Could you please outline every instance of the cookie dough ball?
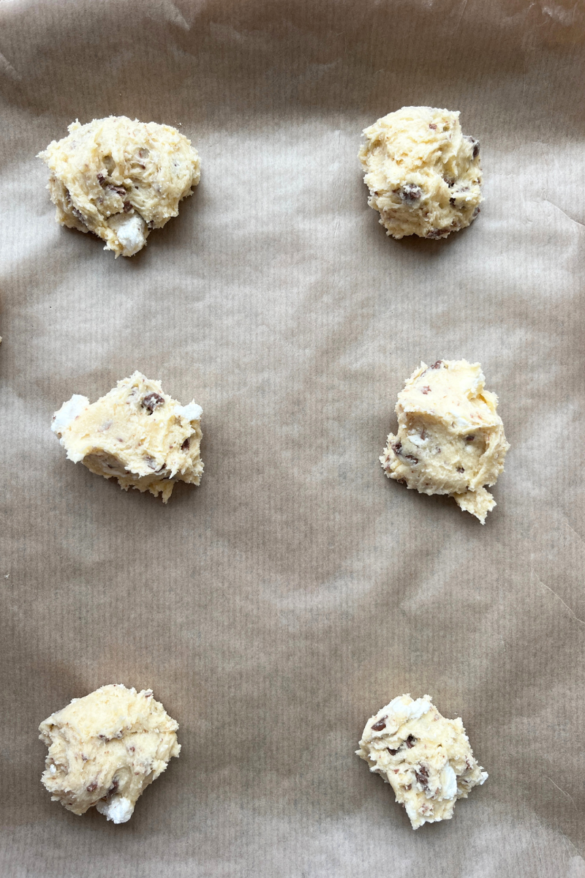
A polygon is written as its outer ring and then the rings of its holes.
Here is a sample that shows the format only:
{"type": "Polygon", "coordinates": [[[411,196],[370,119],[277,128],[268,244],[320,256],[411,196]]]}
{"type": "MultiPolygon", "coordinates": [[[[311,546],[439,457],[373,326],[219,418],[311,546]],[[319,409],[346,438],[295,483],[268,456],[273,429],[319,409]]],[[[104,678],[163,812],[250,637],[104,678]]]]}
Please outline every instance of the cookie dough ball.
{"type": "Polygon", "coordinates": [[[202,408],[193,401],[185,407],[163,392],[160,382],[148,379],[138,371],[130,377],[119,381],[117,387],[93,404],[84,396],[74,394],[54,415],[51,429],[56,433],[70,460],[76,463],[80,461],[93,472],[106,478],[116,478],[122,489],[135,488],[142,492],[149,490],[155,497],[162,493],[163,503],[168,501],[176,481],[199,485],[203,468],[200,453],[201,432],[200,423],[202,408]]]}
{"type": "Polygon", "coordinates": [[[41,779],[53,799],[78,816],[94,806],[113,823],[124,823],[131,818],[137,800],[146,787],[165,770],[171,758],[180,756],[176,733],[179,724],[165,713],[163,705],[155,700],[151,690],[136,691],[119,684],[104,686],[81,699],[73,699],[68,706],[50,716],[39,726],[40,738],[49,749],[46,759],[46,767],[41,779]]]}
{"type": "Polygon", "coordinates": [[[364,180],[370,191],[368,205],[380,213],[380,222],[395,239],[412,234],[428,238],[442,238],[469,225],[477,217],[482,199],[480,189],[482,180],[478,140],[461,132],[458,112],[425,107],[405,107],[380,119],[363,132],[367,140],[358,154],[365,172],[364,180]]]}
{"type": "Polygon", "coordinates": [[[405,483],[407,487],[426,494],[444,494],[452,496],[461,509],[475,515],[484,525],[487,514],[497,503],[485,487],[493,485],[504,468],[504,461],[509,445],[504,434],[503,422],[497,413],[498,397],[484,388],[485,378],[479,364],[470,364],[465,360],[455,361],[439,360],[430,367],[423,363],[406,382],[395,407],[398,418],[398,434],[389,433],[387,445],[380,459],[387,477],[405,483]]]}
{"type": "Polygon", "coordinates": [[[429,695],[413,700],[408,694],[395,698],[367,722],[356,754],[369,763],[370,771],[378,774],[393,787],[397,802],[404,806],[414,830],[427,822],[431,823],[452,818],[457,799],[466,798],[474,786],[483,784],[488,776],[474,757],[461,719],[449,720],[444,718],[432,703],[429,695]]]}
{"type": "Polygon", "coordinates": [[[48,186],[51,198],[57,208],[56,218],[59,223],[86,233],[90,231],[106,242],[106,248],[114,251],[116,256],[132,256],[145,246],[150,230],[163,227],[170,218],[178,215],[180,201],[191,193],[200,180],[200,164],[198,155],[188,139],[172,127],[151,122],[144,123],[124,117],[111,116],[82,125],[78,121],[69,126],[69,135],[59,141],[53,141],[40,155],[51,171],[48,186]]]}

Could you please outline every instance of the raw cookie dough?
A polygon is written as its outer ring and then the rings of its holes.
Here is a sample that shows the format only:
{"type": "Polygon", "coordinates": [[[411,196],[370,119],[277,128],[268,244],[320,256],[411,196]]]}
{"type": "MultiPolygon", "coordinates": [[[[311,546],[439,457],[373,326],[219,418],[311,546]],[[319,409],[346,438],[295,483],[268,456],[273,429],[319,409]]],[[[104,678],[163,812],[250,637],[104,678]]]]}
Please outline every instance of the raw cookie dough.
{"type": "Polygon", "coordinates": [[[54,415],[51,429],[56,433],[67,453],[67,457],[75,463],[80,461],[93,472],[106,478],[114,477],[125,491],[130,487],[162,496],[164,504],[169,500],[176,480],[199,485],[203,467],[200,455],[201,430],[200,423],[202,408],[193,401],[185,407],[163,392],[160,382],[148,379],[138,371],[130,377],[119,381],[117,387],[93,404],[84,396],[74,394],[54,415]]]}
{"type": "Polygon", "coordinates": [[[398,417],[398,434],[389,434],[386,447],[380,460],[387,476],[425,494],[446,494],[452,496],[462,509],[474,515],[484,524],[487,514],[497,503],[485,487],[493,485],[504,468],[505,455],[510,446],[505,437],[503,423],[496,411],[498,402],[496,394],[484,390],[485,379],[479,363],[471,364],[464,360],[456,361],[440,360],[429,367],[423,362],[408,380],[399,395],[395,410],[398,417]]]}
{"type": "Polygon", "coordinates": [[[367,141],[360,150],[359,157],[365,172],[364,180],[370,191],[368,205],[380,213],[380,222],[387,230],[387,234],[397,238],[414,234],[425,238],[442,238],[469,225],[477,217],[482,199],[480,190],[482,178],[479,153],[479,141],[461,132],[458,112],[426,107],[405,107],[378,120],[363,132],[367,141]]]}
{"type": "Polygon", "coordinates": [[[392,786],[398,802],[404,806],[414,830],[427,822],[437,822],[452,818],[456,800],[467,797],[474,786],[483,784],[488,776],[474,757],[461,719],[448,720],[439,713],[428,695],[414,700],[407,694],[394,699],[367,722],[356,754],[368,763],[372,772],[377,773],[392,786]]]}
{"type": "Polygon", "coordinates": [[[200,164],[198,155],[188,139],[172,127],[151,122],[144,123],[121,116],[112,116],[82,125],[76,121],[69,126],[69,135],[59,141],[54,141],[38,156],[46,162],[51,172],[48,185],[51,198],[57,208],[56,219],[60,223],[85,233],[91,231],[106,242],[106,248],[114,251],[116,256],[132,256],[145,246],[150,230],[163,227],[170,218],[178,215],[180,201],[191,193],[200,180],[200,164]]]}
{"type": "Polygon", "coordinates": [[[165,713],[163,705],[154,700],[152,690],[137,691],[121,684],[104,686],[81,699],[73,699],[68,706],[50,716],[39,726],[40,738],[49,749],[46,759],[46,767],[41,779],[53,799],[78,816],[94,806],[113,823],[124,823],[130,819],[137,800],[146,787],[164,771],[173,756],[178,757],[180,750],[176,734],[179,724],[165,713]]]}

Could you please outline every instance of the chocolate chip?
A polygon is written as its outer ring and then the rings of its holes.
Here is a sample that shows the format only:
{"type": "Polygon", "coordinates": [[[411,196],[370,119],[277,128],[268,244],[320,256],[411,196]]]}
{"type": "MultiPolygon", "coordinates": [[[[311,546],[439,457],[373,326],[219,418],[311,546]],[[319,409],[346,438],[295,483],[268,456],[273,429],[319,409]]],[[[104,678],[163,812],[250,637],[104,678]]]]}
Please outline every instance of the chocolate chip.
{"type": "Polygon", "coordinates": [[[443,364],[443,362],[442,360],[437,360],[433,365],[432,364],[430,368],[435,370],[441,368],[443,364]]]}
{"type": "Polygon", "coordinates": [[[410,791],[412,787],[412,785],[410,784],[406,785],[404,787],[405,792],[406,791],[410,791]]]}
{"type": "Polygon", "coordinates": [[[443,178],[447,185],[451,188],[453,187],[455,183],[455,179],[454,178],[444,177],[443,178]]]}
{"type": "Polygon", "coordinates": [[[464,471],[466,470],[462,467],[457,467],[457,472],[462,473],[466,472],[464,471]]]}
{"type": "Polygon", "coordinates": [[[429,128],[433,130],[437,130],[437,125],[434,123],[429,123],[429,128]]]}
{"type": "Polygon", "coordinates": [[[473,442],[475,439],[475,435],[470,435],[465,437],[465,441],[469,443],[469,442],[473,442]]]}
{"type": "Polygon", "coordinates": [[[417,781],[424,789],[428,789],[428,769],[424,766],[420,764],[419,768],[414,770],[414,773],[417,781]]]}
{"type": "Polygon", "coordinates": [[[426,234],[426,238],[431,239],[438,239],[442,237],[450,230],[444,227],[443,229],[434,229],[430,231],[426,234]]]}
{"type": "Polygon", "coordinates": [[[95,781],[85,788],[89,792],[93,792],[97,789],[98,785],[96,781],[95,781]]]}
{"type": "Polygon", "coordinates": [[[426,395],[427,394],[430,392],[431,392],[431,387],[427,385],[421,388],[421,392],[426,395]]]}
{"type": "Polygon", "coordinates": [[[155,224],[153,220],[147,222],[147,226],[149,230],[151,230],[155,229],[155,224]]]}
{"type": "Polygon", "coordinates": [[[150,468],[154,470],[156,469],[156,463],[155,459],[151,456],[149,455],[145,455],[144,459],[150,468]]]}
{"type": "Polygon", "coordinates": [[[148,410],[152,414],[156,408],[164,404],[164,398],[159,394],[155,392],[151,392],[143,398],[141,403],[142,407],[148,410]]]}
{"type": "Polygon", "coordinates": [[[396,442],[398,443],[395,443],[391,446],[394,453],[398,455],[401,453],[402,447],[402,446],[401,442],[396,442]]]}
{"type": "Polygon", "coordinates": [[[416,742],[416,738],[412,735],[409,735],[405,742],[407,747],[411,750],[413,748],[416,742]]]}
{"type": "Polygon", "coordinates": [[[127,191],[124,187],[112,185],[108,185],[108,190],[120,196],[121,197],[123,197],[127,195],[127,191]]]}
{"type": "Polygon", "coordinates": [[[110,796],[114,794],[117,790],[119,785],[119,781],[115,778],[111,786],[108,791],[108,796],[110,796]]]}
{"type": "Polygon", "coordinates": [[[469,142],[472,149],[472,158],[474,159],[478,157],[480,149],[480,141],[473,137],[469,135],[465,135],[464,138],[469,142]]]}
{"type": "Polygon", "coordinates": [[[132,209],[132,205],[129,201],[125,201],[123,207],[123,212],[126,213],[130,212],[132,209]]]}
{"type": "Polygon", "coordinates": [[[104,181],[106,179],[106,175],[102,173],[98,173],[97,175],[97,179],[100,184],[101,185],[104,181]]]}
{"type": "Polygon", "coordinates": [[[455,205],[456,201],[455,197],[450,197],[449,202],[451,205],[455,205]]]}
{"type": "Polygon", "coordinates": [[[184,441],[181,446],[181,450],[185,451],[189,450],[190,446],[190,441],[188,436],[184,441]]]}
{"type": "Polygon", "coordinates": [[[419,459],[412,455],[404,455],[404,459],[405,459],[409,461],[413,464],[417,464],[419,461],[419,459]]]}
{"type": "Polygon", "coordinates": [[[407,183],[397,191],[404,202],[414,202],[420,200],[423,194],[421,188],[415,184],[407,183]]]}
{"type": "Polygon", "coordinates": [[[83,225],[87,225],[87,221],[84,215],[83,215],[79,209],[74,206],[71,209],[74,215],[83,225]]]}
{"type": "Polygon", "coordinates": [[[383,731],[386,727],[386,721],[387,717],[384,717],[379,720],[373,725],[372,726],[372,730],[375,731],[383,731]]]}
{"type": "Polygon", "coordinates": [[[399,748],[396,749],[386,748],[389,753],[393,756],[397,754],[399,752],[399,748]]]}

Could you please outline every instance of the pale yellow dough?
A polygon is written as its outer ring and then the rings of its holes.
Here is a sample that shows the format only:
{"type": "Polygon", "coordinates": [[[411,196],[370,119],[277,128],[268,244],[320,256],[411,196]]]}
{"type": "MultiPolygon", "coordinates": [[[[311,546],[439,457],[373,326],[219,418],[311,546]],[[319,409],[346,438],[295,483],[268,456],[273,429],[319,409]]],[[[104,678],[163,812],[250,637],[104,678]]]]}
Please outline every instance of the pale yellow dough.
{"type": "Polygon", "coordinates": [[[487,513],[497,504],[485,486],[493,485],[504,468],[504,461],[509,445],[505,437],[503,423],[497,412],[498,397],[484,388],[485,378],[479,364],[470,364],[465,360],[455,361],[441,360],[429,367],[423,362],[406,382],[395,407],[398,418],[398,434],[390,433],[380,461],[388,478],[403,482],[410,488],[429,495],[443,494],[452,496],[461,508],[476,516],[484,524],[487,513]]]}
{"type": "Polygon", "coordinates": [[[53,141],[40,155],[51,171],[48,186],[51,198],[57,208],[56,218],[59,223],[84,232],[90,231],[99,236],[116,255],[131,256],[142,249],[151,230],[163,227],[170,218],[178,215],[180,201],[191,193],[200,180],[200,164],[198,154],[186,137],[170,126],[111,116],[82,125],[76,121],[69,126],[69,135],[59,141],[53,141]]]}
{"type": "Polygon", "coordinates": [[[414,700],[407,694],[394,699],[367,722],[356,754],[368,763],[371,771],[378,774],[393,787],[397,801],[404,806],[414,830],[425,824],[452,818],[457,798],[466,798],[473,787],[484,783],[488,776],[474,757],[461,719],[449,720],[441,716],[428,695],[414,700]]]}
{"type": "Polygon", "coordinates": [[[49,749],[46,759],[46,767],[41,779],[53,799],[78,816],[94,806],[113,823],[123,823],[130,819],[139,796],[166,768],[171,758],[179,756],[180,746],[177,742],[178,723],[165,712],[163,705],[155,700],[151,690],[136,691],[120,684],[104,686],[81,699],[73,699],[67,707],[53,714],[39,726],[40,737],[49,749]]]}
{"type": "Polygon", "coordinates": [[[125,491],[130,487],[162,496],[165,504],[171,495],[176,480],[199,485],[203,467],[200,455],[201,430],[200,421],[202,410],[194,401],[184,407],[164,392],[159,382],[148,379],[138,371],[129,378],[122,379],[113,390],[93,404],[84,396],[74,394],[53,416],[52,429],[58,436],[70,459],[75,463],[80,461],[93,472],[106,478],[114,477],[125,491]]]}
{"type": "Polygon", "coordinates": [[[380,213],[380,222],[390,235],[398,239],[412,234],[428,238],[442,238],[469,225],[479,213],[482,180],[478,140],[462,134],[458,112],[426,107],[405,107],[380,119],[363,131],[367,142],[360,148],[359,157],[365,172],[364,180],[370,191],[368,205],[380,213]]]}

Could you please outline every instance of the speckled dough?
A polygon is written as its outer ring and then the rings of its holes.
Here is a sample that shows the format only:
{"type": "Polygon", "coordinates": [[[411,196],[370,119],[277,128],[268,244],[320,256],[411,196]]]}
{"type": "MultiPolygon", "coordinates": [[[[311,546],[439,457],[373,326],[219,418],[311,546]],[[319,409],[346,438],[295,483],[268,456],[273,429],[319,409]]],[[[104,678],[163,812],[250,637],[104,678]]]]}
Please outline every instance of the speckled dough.
{"type": "Polygon", "coordinates": [[[479,364],[471,364],[464,360],[456,361],[439,360],[430,367],[423,363],[406,382],[395,407],[398,418],[398,434],[390,433],[380,460],[387,476],[425,494],[444,494],[452,496],[461,508],[476,516],[484,524],[487,513],[497,504],[485,486],[493,485],[504,468],[504,461],[509,445],[505,437],[503,423],[497,412],[498,397],[484,389],[485,378],[479,364]]]}
{"type": "Polygon", "coordinates": [[[428,695],[414,700],[407,694],[394,699],[367,722],[356,754],[368,763],[371,771],[378,774],[393,787],[397,801],[404,806],[414,830],[425,824],[449,819],[453,816],[456,799],[467,797],[474,786],[483,784],[488,776],[474,757],[461,719],[449,720],[441,716],[428,695]]]}
{"type": "Polygon", "coordinates": [[[51,172],[48,187],[52,200],[57,207],[56,218],[59,223],[84,232],[91,231],[106,242],[106,248],[114,251],[115,255],[132,256],[144,246],[151,230],[163,227],[170,218],[178,215],[180,201],[191,193],[200,180],[200,164],[198,155],[188,139],[170,126],[111,116],[82,125],[78,121],[69,126],[69,135],[59,141],[54,141],[39,155],[47,164],[51,172]]]}
{"type": "Polygon", "coordinates": [[[58,436],[70,459],[75,463],[80,461],[93,472],[106,478],[114,477],[125,491],[130,487],[157,495],[161,493],[165,504],[171,495],[176,480],[199,485],[203,467],[200,455],[201,430],[200,421],[202,410],[194,401],[185,407],[164,393],[159,382],[148,379],[138,371],[131,376],[118,382],[117,387],[93,404],[84,396],[74,394],[53,416],[52,429],[58,436]]]}
{"type": "Polygon", "coordinates": [[[397,238],[414,234],[425,238],[442,238],[469,225],[479,213],[479,205],[482,200],[480,188],[482,179],[479,152],[479,142],[471,136],[462,135],[458,112],[426,107],[405,107],[378,120],[363,132],[367,140],[358,154],[366,175],[364,179],[370,191],[368,205],[380,213],[380,222],[387,230],[387,234],[397,238]]]}
{"type": "Polygon", "coordinates": [[[153,698],[152,690],[137,691],[119,684],[104,686],[81,699],[73,699],[68,706],[47,718],[39,727],[40,737],[49,749],[42,781],[52,798],[77,815],[82,815],[93,806],[115,824],[129,821],[140,794],[166,769],[171,758],[180,756],[176,733],[179,724],[166,713],[163,706],[153,698]]]}

